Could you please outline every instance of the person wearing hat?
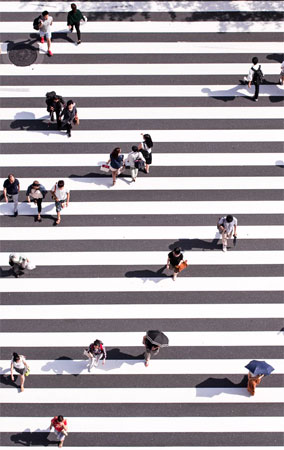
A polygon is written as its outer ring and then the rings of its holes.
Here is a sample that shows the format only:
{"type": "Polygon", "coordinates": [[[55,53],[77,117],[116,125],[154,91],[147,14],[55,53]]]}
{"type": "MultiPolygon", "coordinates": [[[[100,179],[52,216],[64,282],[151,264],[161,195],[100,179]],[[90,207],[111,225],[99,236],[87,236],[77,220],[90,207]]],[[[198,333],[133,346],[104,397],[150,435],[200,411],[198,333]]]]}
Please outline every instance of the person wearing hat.
{"type": "Polygon", "coordinates": [[[129,154],[126,160],[125,165],[129,167],[130,167],[131,173],[132,181],[135,182],[137,177],[140,166],[144,165],[146,161],[142,153],[139,151],[137,146],[132,146],[132,150],[129,154]],[[143,163],[139,162],[142,161],[143,163]]]}
{"type": "Polygon", "coordinates": [[[39,181],[35,180],[28,188],[26,192],[27,199],[28,203],[35,202],[33,203],[37,204],[38,214],[36,220],[41,223],[41,220],[42,202],[46,195],[47,191],[44,186],[39,183],[39,181]]]}
{"type": "Polygon", "coordinates": [[[219,231],[222,236],[223,252],[227,252],[227,241],[232,238],[232,234],[236,239],[237,235],[237,224],[238,224],[237,220],[234,216],[230,215],[229,215],[219,218],[219,219],[217,223],[217,227],[219,231]]]}

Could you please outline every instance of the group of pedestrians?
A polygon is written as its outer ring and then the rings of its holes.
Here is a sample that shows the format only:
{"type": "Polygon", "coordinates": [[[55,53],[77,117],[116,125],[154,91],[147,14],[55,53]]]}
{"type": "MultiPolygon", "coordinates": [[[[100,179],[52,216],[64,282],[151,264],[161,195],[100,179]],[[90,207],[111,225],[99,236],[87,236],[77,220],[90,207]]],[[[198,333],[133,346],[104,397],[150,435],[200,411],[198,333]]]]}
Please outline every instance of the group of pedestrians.
{"type": "MultiPolygon", "coordinates": [[[[43,44],[46,38],[47,46],[47,53],[49,56],[53,56],[51,49],[51,39],[52,33],[53,17],[49,15],[49,13],[46,9],[42,14],[35,19],[33,23],[34,30],[39,30],[40,42],[43,44]]],[[[80,25],[81,21],[87,21],[87,18],[81,12],[77,7],[75,3],[71,3],[71,9],[67,16],[67,26],[72,33],[75,26],[77,34],[77,45],[81,44],[81,36],[80,25]]]]}
{"type": "MultiPolygon", "coordinates": [[[[50,191],[52,198],[55,202],[57,217],[55,224],[59,225],[61,221],[61,211],[64,207],[68,207],[70,199],[70,191],[63,180],[59,180],[51,189],[50,191]]],[[[32,184],[28,186],[26,193],[27,202],[37,204],[37,215],[35,218],[36,221],[41,222],[42,202],[48,192],[44,186],[36,179],[32,184]]],[[[9,174],[7,179],[3,182],[3,196],[7,204],[10,200],[14,205],[14,217],[18,216],[18,202],[20,187],[20,182],[13,174],[9,174]]]]}
{"type": "Polygon", "coordinates": [[[143,137],[143,141],[138,145],[133,145],[129,154],[125,158],[121,151],[121,147],[116,147],[111,153],[109,159],[106,164],[101,165],[101,170],[105,172],[111,171],[113,183],[113,187],[116,183],[117,176],[121,174],[124,169],[130,169],[132,181],[135,182],[138,175],[139,170],[144,170],[148,175],[150,166],[152,163],[152,149],[154,144],[150,135],[148,134],[140,133],[143,137]]]}

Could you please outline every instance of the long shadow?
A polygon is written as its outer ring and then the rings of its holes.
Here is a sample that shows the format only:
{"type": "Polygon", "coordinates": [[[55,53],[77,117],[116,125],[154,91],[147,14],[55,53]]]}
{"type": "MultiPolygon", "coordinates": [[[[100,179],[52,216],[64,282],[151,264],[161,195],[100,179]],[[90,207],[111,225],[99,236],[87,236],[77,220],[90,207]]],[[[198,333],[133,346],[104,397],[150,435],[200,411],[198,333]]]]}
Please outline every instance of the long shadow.
{"type": "MultiPolygon", "coordinates": [[[[266,55],[268,56],[266,57],[268,60],[272,60],[280,63],[281,64],[284,59],[284,54],[273,53],[273,54],[266,55]]],[[[280,70],[279,71],[280,73],[280,70]]]]}
{"type": "MultiPolygon", "coordinates": [[[[20,387],[16,382],[18,377],[15,373],[14,377],[14,381],[12,381],[10,374],[8,375],[1,374],[0,377],[0,384],[7,386],[11,386],[15,388],[19,388],[20,387]]],[[[7,372],[10,372],[10,369],[7,369],[7,372]]]]}
{"type": "Polygon", "coordinates": [[[229,379],[227,377],[223,378],[215,378],[211,377],[196,385],[196,397],[206,397],[211,398],[215,396],[223,393],[227,393],[231,395],[240,395],[249,396],[249,395],[246,389],[243,391],[232,391],[231,388],[246,388],[247,386],[248,378],[245,374],[242,379],[239,383],[234,383],[229,379]],[[215,389],[210,391],[209,389],[215,389]]]}
{"type": "Polygon", "coordinates": [[[141,278],[145,281],[148,279],[156,283],[161,281],[160,278],[169,278],[173,274],[169,275],[165,274],[162,272],[166,269],[166,265],[165,265],[157,271],[156,272],[151,270],[145,269],[141,270],[129,271],[125,273],[125,277],[130,278],[141,278]]]}
{"type": "Polygon", "coordinates": [[[11,122],[10,124],[10,128],[13,129],[17,129],[29,131],[48,131],[49,129],[48,122],[44,119],[37,119],[36,121],[34,115],[31,113],[29,114],[34,117],[32,117],[28,119],[17,119],[11,122]]]}
{"type": "Polygon", "coordinates": [[[29,431],[25,431],[20,433],[15,434],[10,437],[11,441],[15,444],[20,444],[24,446],[47,446],[51,444],[57,444],[58,446],[58,441],[53,440],[53,441],[48,439],[49,433],[49,431],[37,431],[33,432],[29,431]]]}
{"type": "Polygon", "coordinates": [[[218,244],[220,238],[215,237],[211,242],[206,241],[199,239],[180,239],[172,244],[169,245],[169,249],[173,250],[174,248],[179,247],[184,251],[188,250],[192,250],[193,248],[197,248],[205,250],[218,250],[222,249],[222,243],[218,244]]]}
{"type": "Polygon", "coordinates": [[[76,377],[84,370],[86,369],[87,361],[84,360],[80,361],[74,361],[71,357],[62,356],[52,361],[51,361],[45,364],[41,369],[46,372],[52,372],[58,375],[62,375],[65,373],[67,373],[76,377]],[[65,360],[72,361],[72,366],[69,366],[69,372],[68,370],[68,366],[60,365],[55,362],[60,361],[67,361],[65,360]]]}
{"type": "MultiPolygon", "coordinates": [[[[66,30],[66,33],[63,29],[62,31],[52,32],[52,41],[59,39],[63,39],[71,43],[75,44],[77,43],[68,36],[69,33],[66,30]]],[[[39,33],[31,33],[30,35],[30,39],[34,39],[34,43],[36,41],[39,41],[39,33]]]]}
{"type": "Polygon", "coordinates": [[[39,49],[38,47],[34,47],[33,44],[35,44],[39,39],[39,34],[36,35],[35,34],[33,39],[26,38],[28,39],[21,41],[19,41],[15,42],[10,40],[6,40],[5,43],[7,43],[7,50],[8,52],[12,50],[16,47],[19,46],[23,46],[23,47],[27,46],[27,48],[31,48],[32,50],[39,51],[39,49]]]}
{"type": "Polygon", "coordinates": [[[4,278],[12,276],[14,276],[14,273],[12,268],[6,269],[4,269],[0,268],[0,278],[4,278]]]}

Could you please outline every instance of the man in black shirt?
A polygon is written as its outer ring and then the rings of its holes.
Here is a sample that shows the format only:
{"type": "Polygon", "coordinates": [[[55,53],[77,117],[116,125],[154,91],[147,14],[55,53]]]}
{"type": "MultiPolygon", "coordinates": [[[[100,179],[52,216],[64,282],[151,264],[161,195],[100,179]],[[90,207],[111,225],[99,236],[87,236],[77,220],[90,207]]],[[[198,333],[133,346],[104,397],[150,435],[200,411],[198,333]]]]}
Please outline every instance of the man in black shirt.
{"type": "Polygon", "coordinates": [[[62,110],[62,109],[65,105],[64,101],[62,97],[58,95],[53,95],[55,96],[50,96],[46,98],[47,110],[50,114],[50,121],[53,122],[54,120],[54,113],[56,114],[57,126],[58,129],[60,129],[61,123],[60,118],[60,114],[62,110]]]}
{"type": "Polygon", "coordinates": [[[167,270],[168,269],[174,270],[173,279],[173,281],[175,281],[178,273],[179,273],[179,271],[178,267],[183,261],[183,254],[181,253],[181,249],[178,247],[168,254],[167,266],[167,270]]]}
{"type": "Polygon", "coordinates": [[[6,202],[7,204],[10,199],[14,202],[14,216],[16,217],[18,214],[18,199],[20,188],[19,180],[15,178],[13,174],[9,174],[7,179],[4,181],[3,188],[3,194],[6,202]]]}
{"type": "Polygon", "coordinates": [[[157,345],[152,344],[148,338],[147,339],[147,335],[146,334],[143,338],[143,341],[142,341],[145,347],[145,366],[148,367],[151,356],[154,356],[158,354],[160,349],[161,348],[157,345]]]}

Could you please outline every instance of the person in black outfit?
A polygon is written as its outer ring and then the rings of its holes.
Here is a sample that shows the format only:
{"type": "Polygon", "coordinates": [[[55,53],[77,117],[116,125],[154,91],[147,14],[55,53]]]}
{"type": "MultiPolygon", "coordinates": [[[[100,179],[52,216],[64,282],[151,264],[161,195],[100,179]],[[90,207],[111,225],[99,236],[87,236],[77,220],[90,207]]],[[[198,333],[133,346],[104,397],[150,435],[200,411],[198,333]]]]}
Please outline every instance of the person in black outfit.
{"type": "Polygon", "coordinates": [[[175,281],[178,273],[179,273],[179,271],[178,267],[183,261],[183,254],[181,253],[181,249],[178,247],[176,247],[173,251],[168,254],[167,265],[167,269],[170,269],[174,271],[173,277],[173,281],[175,281]]]}
{"type": "Polygon", "coordinates": [[[55,94],[54,96],[47,96],[46,101],[47,106],[47,110],[50,114],[50,122],[54,122],[54,113],[56,114],[57,126],[58,129],[60,129],[60,114],[62,110],[62,109],[65,105],[63,98],[60,96],[55,94]]]}
{"type": "Polygon", "coordinates": [[[72,100],[68,100],[66,107],[64,108],[60,114],[61,124],[61,128],[66,128],[68,137],[72,137],[71,136],[72,123],[77,124],[79,123],[79,121],[77,113],[77,109],[75,104],[72,100]]]}
{"type": "Polygon", "coordinates": [[[81,11],[77,9],[76,3],[72,3],[71,6],[71,10],[68,14],[67,19],[67,24],[71,32],[73,32],[73,28],[75,25],[75,30],[76,28],[78,43],[77,41],[78,46],[81,42],[80,22],[82,20],[86,21],[88,19],[82,15],[81,11]]]}
{"type": "Polygon", "coordinates": [[[145,366],[148,367],[151,356],[154,356],[158,354],[160,350],[160,347],[157,345],[152,344],[148,338],[147,339],[147,335],[145,335],[142,342],[145,347],[145,366]]]}

